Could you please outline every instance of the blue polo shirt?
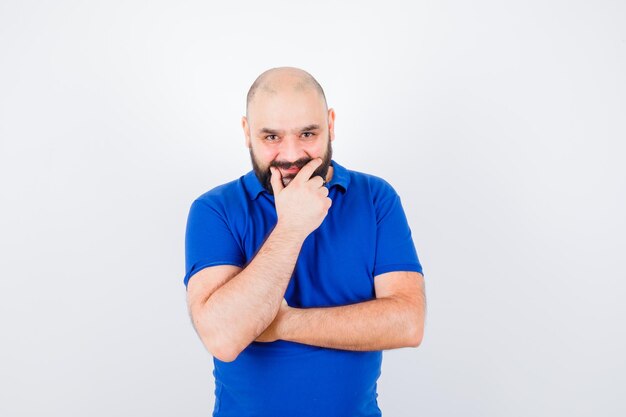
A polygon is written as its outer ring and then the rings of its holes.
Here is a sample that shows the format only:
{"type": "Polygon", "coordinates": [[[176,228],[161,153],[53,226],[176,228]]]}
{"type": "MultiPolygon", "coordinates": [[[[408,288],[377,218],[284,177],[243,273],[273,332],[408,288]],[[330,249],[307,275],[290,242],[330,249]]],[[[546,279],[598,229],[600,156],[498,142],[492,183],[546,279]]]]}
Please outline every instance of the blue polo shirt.
{"type": "MultiPolygon", "coordinates": [[[[300,308],[338,306],[375,299],[374,276],[392,271],[415,271],[423,273],[399,196],[388,182],[376,176],[346,169],[332,159],[333,177],[327,185],[332,204],[322,224],[305,239],[284,297],[290,306],[300,308]]],[[[215,401],[213,417],[267,416],[272,417],[311,417],[382,416],[377,401],[377,381],[381,373],[382,351],[354,351],[326,348],[281,340],[270,343],[252,342],[233,362],[223,362],[214,357],[215,401]]],[[[185,237],[186,261],[185,287],[195,273],[208,266],[228,264],[246,268],[277,222],[274,197],[266,191],[252,170],[239,178],[214,188],[194,199],[189,212],[185,237]]]]}

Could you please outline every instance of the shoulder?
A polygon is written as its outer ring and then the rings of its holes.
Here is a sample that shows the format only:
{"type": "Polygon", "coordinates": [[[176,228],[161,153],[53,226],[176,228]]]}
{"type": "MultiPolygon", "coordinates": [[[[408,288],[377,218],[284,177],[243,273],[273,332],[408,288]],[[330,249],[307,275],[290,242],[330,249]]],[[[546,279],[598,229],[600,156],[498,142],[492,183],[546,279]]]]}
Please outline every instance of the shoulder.
{"type": "Polygon", "coordinates": [[[378,222],[399,207],[400,198],[394,187],[385,179],[377,175],[353,170],[349,170],[351,187],[356,187],[352,191],[361,196],[367,196],[368,203],[374,210],[378,222]]]}
{"type": "Polygon", "coordinates": [[[242,185],[242,177],[214,187],[197,196],[192,203],[192,207],[206,207],[211,208],[215,211],[224,213],[228,210],[232,210],[245,196],[242,185]]]}
{"type": "Polygon", "coordinates": [[[388,198],[397,195],[397,193],[393,186],[385,179],[377,175],[354,170],[347,170],[350,175],[350,183],[361,190],[362,192],[365,188],[375,201],[388,198]]]}

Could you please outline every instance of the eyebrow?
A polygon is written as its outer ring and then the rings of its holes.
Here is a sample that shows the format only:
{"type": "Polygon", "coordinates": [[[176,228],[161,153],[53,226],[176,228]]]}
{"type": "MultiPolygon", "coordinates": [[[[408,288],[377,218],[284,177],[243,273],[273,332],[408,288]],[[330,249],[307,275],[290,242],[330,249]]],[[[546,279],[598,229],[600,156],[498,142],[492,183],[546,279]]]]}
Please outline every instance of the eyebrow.
{"type": "MultiPolygon", "coordinates": [[[[310,124],[300,129],[296,129],[292,132],[301,132],[320,129],[320,126],[317,124],[310,124]]],[[[284,132],[282,130],[272,129],[266,127],[259,129],[259,133],[274,134],[279,134],[284,132]]]]}

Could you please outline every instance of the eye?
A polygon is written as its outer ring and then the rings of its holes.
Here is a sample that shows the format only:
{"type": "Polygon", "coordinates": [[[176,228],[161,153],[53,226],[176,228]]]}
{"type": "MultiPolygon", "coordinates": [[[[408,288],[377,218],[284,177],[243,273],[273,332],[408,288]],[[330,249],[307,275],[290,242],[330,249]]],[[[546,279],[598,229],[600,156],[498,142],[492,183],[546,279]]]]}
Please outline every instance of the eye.
{"type": "Polygon", "coordinates": [[[307,138],[311,138],[309,137],[314,136],[314,133],[310,132],[306,132],[302,134],[307,135],[312,135],[310,136],[306,136],[307,138]]]}
{"type": "Polygon", "coordinates": [[[275,135],[268,135],[264,137],[266,138],[265,139],[269,141],[273,141],[276,139],[272,139],[270,138],[274,138],[277,136],[275,135]]]}

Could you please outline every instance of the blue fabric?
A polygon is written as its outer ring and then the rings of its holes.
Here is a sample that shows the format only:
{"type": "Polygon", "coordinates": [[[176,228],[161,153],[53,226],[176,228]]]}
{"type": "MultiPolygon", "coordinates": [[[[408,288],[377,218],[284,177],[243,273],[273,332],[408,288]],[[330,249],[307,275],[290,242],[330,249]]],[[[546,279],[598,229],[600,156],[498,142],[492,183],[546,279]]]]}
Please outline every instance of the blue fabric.
{"type": "MultiPolygon", "coordinates": [[[[332,159],[333,177],[327,185],[333,203],[320,227],[311,233],[304,242],[285,295],[288,305],[299,308],[338,306],[375,299],[374,276],[393,271],[415,271],[423,273],[399,196],[388,182],[376,176],[346,169],[332,159]]],[[[352,351],[326,348],[281,340],[271,343],[252,342],[233,362],[223,362],[214,357],[214,369],[216,402],[213,415],[217,417],[238,416],[300,416],[381,416],[377,401],[377,380],[381,373],[382,351],[352,351]]],[[[193,201],[189,212],[185,239],[186,261],[185,287],[193,274],[208,266],[227,264],[245,267],[252,259],[277,222],[274,199],[261,185],[252,170],[245,175],[206,192],[193,201]]]]}

